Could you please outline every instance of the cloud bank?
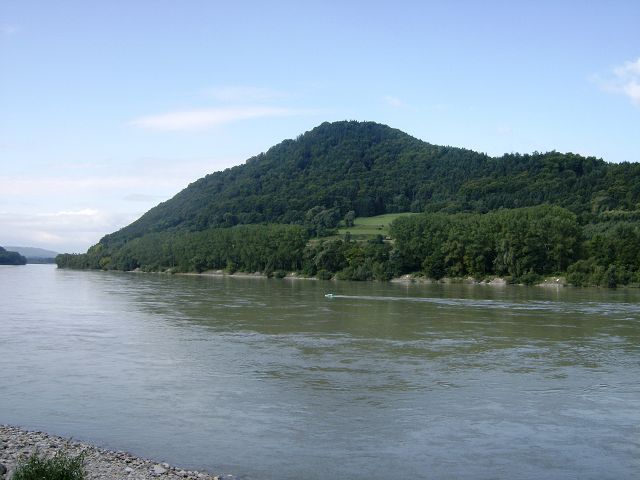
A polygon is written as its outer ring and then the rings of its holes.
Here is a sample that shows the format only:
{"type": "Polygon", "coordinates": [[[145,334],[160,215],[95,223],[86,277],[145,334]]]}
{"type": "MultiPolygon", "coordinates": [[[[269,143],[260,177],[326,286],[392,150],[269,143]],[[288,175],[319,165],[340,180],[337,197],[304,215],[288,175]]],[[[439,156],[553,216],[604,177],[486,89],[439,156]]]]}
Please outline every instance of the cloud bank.
{"type": "Polygon", "coordinates": [[[239,107],[226,107],[180,111],[140,117],[128,122],[128,125],[139,128],[156,131],[187,131],[200,130],[242,120],[269,117],[281,117],[301,115],[308,112],[294,109],[266,106],[241,106],[239,107]]]}
{"type": "Polygon", "coordinates": [[[622,65],[614,68],[609,78],[604,80],[595,77],[603,90],[613,93],[622,94],[629,98],[635,106],[640,107],[640,57],[633,61],[627,61],[622,65]]]}
{"type": "Polygon", "coordinates": [[[45,246],[59,252],[81,252],[86,251],[87,247],[95,243],[107,232],[114,231],[129,223],[135,219],[135,215],[110,213],[91,208],[86,208],[73,211],[62,211],[46,213],[28,214],[20,214],[0,212],[0,223],[3,227],[4,232],[0,238],[0,244],[10,244],[22,246],[45,246]]]}
{"type": "Polygon", "coordinates": [[[97,242],[103,235],[117,230],[132,222],[149,209],[176,194],[196,178],[239,162],[239,159],[201,158],[190,159],[149,157],[136,160],[123,172],[114,175],[111,171],[115,169],[107,165],[90,168],[96,165],[71,164],[64,166],[78,174],[85,171],[89,174],[76,177],[65,176],[9,175],[0,175],[0,245],[16,245],[48,248],[61,252],[81,252],[97,242]]]}

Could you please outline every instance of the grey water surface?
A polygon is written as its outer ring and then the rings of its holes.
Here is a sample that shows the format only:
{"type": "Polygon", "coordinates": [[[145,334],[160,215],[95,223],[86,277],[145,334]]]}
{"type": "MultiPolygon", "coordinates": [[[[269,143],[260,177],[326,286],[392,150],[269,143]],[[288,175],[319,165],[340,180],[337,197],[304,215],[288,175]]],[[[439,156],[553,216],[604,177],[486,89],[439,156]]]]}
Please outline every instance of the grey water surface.
{"type": "Polygon", "coordinates": [[[634,290],[563,289],[453,285],[408,285],[193,276],[59,270],[49,264],[0,268],[0,422],[64,435],[186,467],[254,479],[640,479],[640,291],[634,290]]]}

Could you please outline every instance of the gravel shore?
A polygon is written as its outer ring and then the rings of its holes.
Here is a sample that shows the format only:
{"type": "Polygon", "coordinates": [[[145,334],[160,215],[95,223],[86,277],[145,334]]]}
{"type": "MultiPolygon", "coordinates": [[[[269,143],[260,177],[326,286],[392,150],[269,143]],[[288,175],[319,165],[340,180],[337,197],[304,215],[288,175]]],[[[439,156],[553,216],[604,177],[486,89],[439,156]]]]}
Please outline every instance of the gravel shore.
{"type": "Polygon", "coordinates": [[[39,453],[49,457],[54,455],[61,449],[73,456],[84,451],[87,478],[91,480],[226,480],[233,480],[232,476],[212,475],[204,472],[184,470],[170,465],[136,457],[128,453],[102,449],[92,445],[40,432],[31,432],[12,426],[0,425],[0,480],[10,480],[18,459],[28,456],[37,449],[39,453]]]}

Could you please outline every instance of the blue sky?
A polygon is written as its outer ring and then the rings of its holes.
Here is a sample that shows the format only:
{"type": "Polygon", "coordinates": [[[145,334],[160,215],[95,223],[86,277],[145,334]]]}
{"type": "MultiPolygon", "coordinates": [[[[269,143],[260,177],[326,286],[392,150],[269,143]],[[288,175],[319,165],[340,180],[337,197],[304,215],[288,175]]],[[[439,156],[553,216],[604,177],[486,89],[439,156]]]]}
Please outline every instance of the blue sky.
{"type": "Polygon", "coordinates": [[[325,121],[351,119],[383,122],[431,143],[464,147],[492,154],[556,150],[596,156],[612,162],[640,160],[640,2],[634,1],[324,1],[320,2],[280,1],[58,1],[2,0],[0,14],[0,245],[36,246],[69,252],[84,251],[107,233],[122,227],[203,175],[238,164],[286,138],[292,138],[325,121]]]}

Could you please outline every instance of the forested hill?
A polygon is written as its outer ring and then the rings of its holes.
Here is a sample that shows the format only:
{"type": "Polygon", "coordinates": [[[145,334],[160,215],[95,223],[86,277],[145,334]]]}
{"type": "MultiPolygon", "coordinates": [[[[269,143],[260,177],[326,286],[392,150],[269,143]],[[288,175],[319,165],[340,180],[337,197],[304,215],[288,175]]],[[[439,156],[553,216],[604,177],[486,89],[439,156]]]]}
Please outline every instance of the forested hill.
{"type": "Polygon", "coordinates": [[[0,265],[25,265],[27,262],[25,257],[14,251],[8,251],[4,248],[0,246],[0,265]]]}
{"type": "Polygon", "coordinates": [[[372,122],[343,121],[323,124],[293,140],[287,140],[248,160],[245,164],[211,174],[194,182],[171,199],[158,205],[132,224],[103,238],[100,243],[106,246],[115,246],[151,232],[176,231],[201,231],[213,227],[226,227],[238,224],[273,223],[303,223],[310,210],[316,207],[315,212],[330,211],[334,217],[341,218],[352,209],[358,217],[394,212],[486,212],[500,208],[514,208],[548,203],[564,207],[578,215],[581,223],[586,223],[603,213],[631,218],[640,202],[640,163],[610,164],[598,159],[554,152],[528,155],[511,154],[496,158],[464,149],[431,145],[390,127],[372,122]]]}

